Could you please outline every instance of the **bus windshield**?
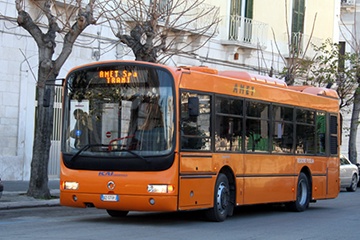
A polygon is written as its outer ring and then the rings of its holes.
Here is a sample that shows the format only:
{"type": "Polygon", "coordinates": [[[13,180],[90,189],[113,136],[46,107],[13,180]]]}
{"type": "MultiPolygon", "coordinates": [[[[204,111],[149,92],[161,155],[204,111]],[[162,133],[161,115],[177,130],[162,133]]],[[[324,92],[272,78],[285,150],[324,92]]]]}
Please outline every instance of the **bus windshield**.
{"type": "Polygon", "coordinates": [[[66,81],[64,100],[63,138],[62,143],[63,153],[72,155],[72,161],[76,161],[79,156],[107,157],[111,158],[128,157],[144,159],[144,157],[162,155],[170,153],[173,146],[174,122],[174,82],[172,75],[164,68],[116,63],[110,63],[76,69],[69,74],[66,81]]]}

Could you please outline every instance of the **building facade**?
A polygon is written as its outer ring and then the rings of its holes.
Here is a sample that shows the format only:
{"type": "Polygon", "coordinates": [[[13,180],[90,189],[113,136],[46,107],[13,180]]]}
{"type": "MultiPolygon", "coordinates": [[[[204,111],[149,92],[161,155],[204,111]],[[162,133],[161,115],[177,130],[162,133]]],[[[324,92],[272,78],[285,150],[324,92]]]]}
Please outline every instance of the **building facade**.
{"type": "MultiPolygon", "coordinates": [[[[339,29],[340,27],[339,44],[343,47],[344,52],[355,53],[360,54],[360,0],[341,0],[341,6],[340,23],[339,29]]],[[[352,105],[342,110],[344,116],[343,123],[343,136],[341,150],[342,154],[348,157],[349,136],[348,138],[351,118],[351,112],[353,107],[352,105]]],[[[357,137],[357,141],[360,142],[360,131],[358,128],[357,137]]],[[[358,153],[357,158],[358,163],[360,160],[360,149],[357,149],[358,153]]]]}
{"type": "MultiPolygon", "coordinates": [[[[184,53],[173,56],[164,63],[171,66],[188,65],[204,65],[222,70],[243,70],[259,74],[278,76],[293,57],[311,57],[314,53],[311,48],[309,42],[319,45],[327,39],[331,39],[336,43],[339,38],[339,17],[341,5],[341,1],[326,0],[322,1],[304,0],[256,0],[228,0],[222,1],[206,0],[203,6],[217,6],[221,20],[216,36],[199,49],[188,54],[184,53]]],[[[34,134],[34,119],[36,108],[36,102],[35,98],[38,61],[38,53],[36,43],[26,31],[16,25],[17,14],[14,1],[4,0],[0,2],[0,35],[0,43],[1,49],[0,62],[0,132],[2,137],[0,141],[0,177],[4,180],[28,180],[30,176],[30,167],[34,134]]],[[[63,78],[73,66],[99,60],[122,59],[134,59],[131,49],[120,43],[108,25],[106,23],[95,26],[89,26],[76,42],[72,53],[59,74],[59,78],[63,78]]],[[[49,171],[50,177],[58,178],[59,173],[59,133],[61,109],[60,103],[56,103],[54,129],[51,149],[49,171]]],[[[25,0],[26,10],[30,12],[34,19],[39,19],[43,16],[34,7],[33,2],[25,0]]],[[[191,40],[191,33],[182,39],[181,44],[191,40]]],[[[54,6],[60,8],[65,5],[60,1],[54,1],[54,6]]],[[[56,100],[60,102],[60,92],[56,100]]],[[[62,39],[59,37],[59,47],[62,39]]],[[[160,0],[166,3],[168,0],[160,0]]]]}

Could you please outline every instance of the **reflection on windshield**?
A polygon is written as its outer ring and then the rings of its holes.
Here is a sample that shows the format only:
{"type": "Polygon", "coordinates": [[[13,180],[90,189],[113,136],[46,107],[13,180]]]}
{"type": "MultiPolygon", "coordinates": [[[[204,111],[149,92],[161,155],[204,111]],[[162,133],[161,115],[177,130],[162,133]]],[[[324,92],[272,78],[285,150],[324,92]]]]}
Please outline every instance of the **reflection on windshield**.
{"type": "Polygon", "coordinates": [[[160,69],[132,68],[126,65],[126,79],[118,73],[124,72],[125,67],[117,67],[116,74],[104,74],[111,71],[107,68],[84,70],[75,72],[69,75],[67,95],[65,99],[65,109],[69,115],[64,122],[66,130],[63,144],[65,152],[81,154],[116,156],[126,154],[143,156],[165,154],[171,150],[173,134],[173,105],[172,80],[170,74],[160,69]],[[116,76],[113,80],[110,76],[116,76]]]}

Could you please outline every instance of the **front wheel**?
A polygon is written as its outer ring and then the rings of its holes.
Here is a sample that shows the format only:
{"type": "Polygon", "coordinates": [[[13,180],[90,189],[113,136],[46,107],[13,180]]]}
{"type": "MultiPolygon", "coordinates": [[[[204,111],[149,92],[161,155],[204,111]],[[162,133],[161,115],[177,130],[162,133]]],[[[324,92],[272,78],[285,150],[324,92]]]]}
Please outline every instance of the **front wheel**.
{"type": "Polygon", "coordinates": [[[300,212],[304,211],[309,205],[311,192],[310,191],[310,186],[308,177],[304,173],[300,173],[298,180],[297,189],[296,199],[295,202],[291,202],[287,204],[288,208],[293,211],[300,212]]]}
{"type": "Polygon", "coordinates": [[[126,211],[112,210],[106,210],[108,214],[112,217],[118,217],[116,218],[122,217],[126,217],[129,212],[130,211],[126,211]]]}
{"type": "Polygon", "coordinates": [[[355,192],[357,188],[357,182],[358,184],[357,176],[354,174],[353,174],[351,183],[350,187],[346,188],[347,191],[351,192],[355,192]]]}
{"type": "Polygon", "coordinates": [[[220,173],[216,181],[214,193],[214,206],[206,211],[206,215],[208,219],[212,221],[221,222],[225,220],[227,216],[230,212],[231,205],[230,198],[230,193],[229,182],[225,174],[220,173]]]}

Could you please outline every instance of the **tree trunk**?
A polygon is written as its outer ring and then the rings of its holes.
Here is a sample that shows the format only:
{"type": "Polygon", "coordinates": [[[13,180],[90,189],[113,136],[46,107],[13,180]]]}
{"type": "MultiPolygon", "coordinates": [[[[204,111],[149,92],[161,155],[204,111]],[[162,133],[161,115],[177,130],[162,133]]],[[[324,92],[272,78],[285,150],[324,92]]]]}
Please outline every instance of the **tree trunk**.
{"type": "Polygon", "coordinates": [[[353,163],[357,163],[357,151],[356,146],[357,132],[359,123],[360,105],[360,86],[355,90],[354,97],[353,108],[350,126],[349,146],[348,152],[349,156],[349,160],[353,163]]]}
{"type": "Polygon", "coordinates": [[[52,0],[46,0],[37,6],[48,19],[47,33],[43,33],[39,25],[33,21],[31,17],[24,9],[24,2],[20,0],[16,1],[16,8],[18,12],[18,16],[17,21],[20,26],[27,30],[34,39],[39,49],[39,61],[37,91],[37,109],[35,119],[35,131],[29,188],[26,194],[35,198],[43,198],[48,199],[51,197],[48,185],[48,172],[49,154],[51,143],[51,137],[53,128],[54,96],[55,90],[53,82],[56,78],[61,68],[71,53],[75,41],[85,28],[91,24],[96,24],[96,20],[93,15],[94,4],[95,0],[90,0],[86,8],[82,8],[82,0],[76,2],[79,4],[79,12],[73,11],[71,16],[60,15],[54,16],[52,11],[52,7],[54,3],[52,0]],[[56,45],[56,35],[60,30],[58,23],[60,19],[65,20],[65,25],[70,25],[75,13],[77,15],[76,20],[69,31],[65,34],[62,49],[56,60],[53,61],[56,45]],[[43,103],[46,99],[46,104],[43,103]]]}
{"type": "Polygon", "coordinates": [[[49,153],[50,145],[49,130],[47,126],[46,121],[49,117],[49,108],[46,109],[42,106],[38,106],[36,120],[36,124],[34,140],[33,152],[33,156],[31,164],[31,175],[27,195],[32,196],[35,198],[43,198],[48,199],[51,197],[50,192],[48,186],[48,171],[49,153]]]}
{"type": "MultiPolygon", "coordinates": [[[[31,173],[28,192],[27,191],[27,195],[37,198],[50,199],[51,197],[50,191],[48,187],[48,171],[49,155],[51,144],[51,138],[53,126],[53,110],[54,88],[53,86],[45,86],[45,81],[43,81],[43,86],[39,86],[37,89],[37,101],[38,101],[36,114],[35,119],[35,133],[34,138],[33,153],[31,165],[31,173]],[[44,100],[46,93],[46,91],[50,91],[49,97],[48,101],[50,105],[48,106],[44,106],[44,100]]],[[[39,79],[43,79],[43,77],[39,77],[39,79]]]]}

